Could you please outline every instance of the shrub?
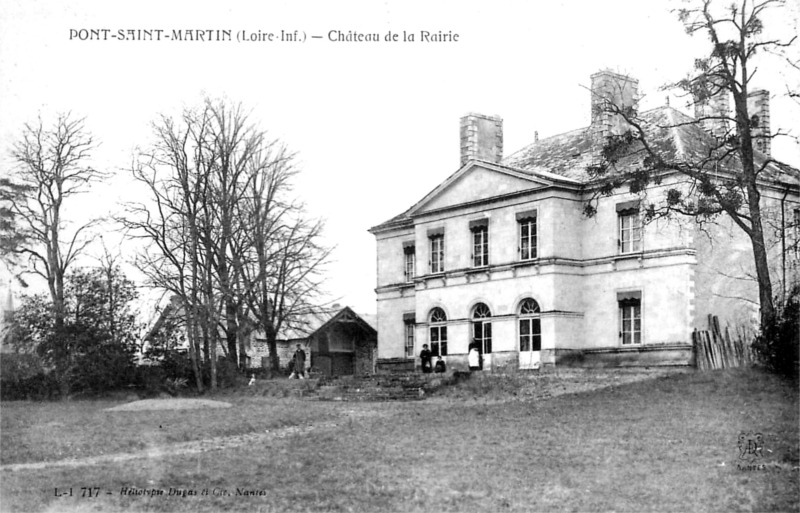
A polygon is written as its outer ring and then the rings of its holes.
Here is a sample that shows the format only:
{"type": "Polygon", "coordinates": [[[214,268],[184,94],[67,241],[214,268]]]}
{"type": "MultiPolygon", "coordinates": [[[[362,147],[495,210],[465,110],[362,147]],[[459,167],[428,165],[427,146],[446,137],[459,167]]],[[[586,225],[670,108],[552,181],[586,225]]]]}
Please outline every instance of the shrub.
{"type": "Polygon", "coordinates": [[[5,400],[40,400],[57,398],[60,394],[60,389],[59,382],[53,373],[46,373],[42,373],[15,380],[4,377],[0,383],[0,399],[5,400]]]}
{"type": "Polygon", "coordinates": [[[3,381],[19,381],[43,373],[43,367],[40,359],[36,354],[26,353],[3,353],[0,357],[0,375],[3,381]]]}
{"type": "Polygon", "coordinates": [[[186,379],[188,383],[195,383],[191,360],[188,352],[171,350],[164,353],[159,365],[163,372],[164,379],[186,379]]]}
{"type": "MultiPolygon", "coordinates": [[[[220,358],[217,362],[216,370],[217,376],[217,384],[219,388],[224,388],[236,386],[242,375],[236,365],[227,358],[220,358]]],[[[209,375],[205,382],[210,384],[210,375],[209,375]]],[[[206,370],[210,374],[210,369],[206,370]]]]}
{"type": "Polygon", "coordinates": [[[783,305],[779,305],[776,314],[775,320],[771,325],[763,327],[761,332],[752,345],[763,365],[777,374],[796,379],[800,371],[800,285],[796,285],[791,291],[783,305]]]}

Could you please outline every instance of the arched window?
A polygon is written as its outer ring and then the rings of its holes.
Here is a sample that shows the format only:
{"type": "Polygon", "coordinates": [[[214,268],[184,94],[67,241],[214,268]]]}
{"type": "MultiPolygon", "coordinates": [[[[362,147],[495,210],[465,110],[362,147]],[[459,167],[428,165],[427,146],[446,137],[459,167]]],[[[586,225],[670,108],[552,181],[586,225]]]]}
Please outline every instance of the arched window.
{"type": "Polygon", "coordinates": [[[484,354],[492,353],[492,335],[491,312],[488,306],[483,303],[478,303],[473,309],[472,317],[473,333],[473,339],[478,345],[480,351],[484,354]]]}
{"type": "Polygon", "coordinates": [[[526,298],[520,303],[519,312],[519,350],[522,352],[541,351],[541,331],[540,308],[537,302],[530,298],[526,298]]]}
{"type": "Polygon", "coordinates": [[[446,324],[447,318],[445,313],[442,308],[437,307],[432,309],[429,316],[430,324],[430,337],[431,351],[434,356],[447,356],[447,328],[446,324]]]}

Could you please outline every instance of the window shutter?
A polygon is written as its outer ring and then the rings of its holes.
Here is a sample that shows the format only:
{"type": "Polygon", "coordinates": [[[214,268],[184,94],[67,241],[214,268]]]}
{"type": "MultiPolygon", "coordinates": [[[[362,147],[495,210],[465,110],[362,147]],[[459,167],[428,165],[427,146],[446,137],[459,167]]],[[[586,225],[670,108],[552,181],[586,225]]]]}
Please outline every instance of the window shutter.
{"type": "Polygon", "coordinates": [[[470,231],[479,231],[488,228],[488,218],[482,218],[478,219],[469,221],[469,227],[470,231]]]}
{"type": "Polygon", "coordinates": [[[434,238],[440,236],[444,236],[444,227],[438,227],[436,228],[431,228],[427,230],[427,237],[430,238],[434,238]]]}
{"type": "Polygon", "coordinates": [[[626,291],[617,293],[617,301],[621,307],[630,306],[639,306],[641,303],[641,290],[635,290],[633,291],[626,291]]]}
{"type": "Polygon", "coordinates": [[[619,203],[615,205],[616,210],[619,215],[627,215],[635,213],[639,211],[640,200],[636,199],[638,200],[633,200],[619,203]]]}

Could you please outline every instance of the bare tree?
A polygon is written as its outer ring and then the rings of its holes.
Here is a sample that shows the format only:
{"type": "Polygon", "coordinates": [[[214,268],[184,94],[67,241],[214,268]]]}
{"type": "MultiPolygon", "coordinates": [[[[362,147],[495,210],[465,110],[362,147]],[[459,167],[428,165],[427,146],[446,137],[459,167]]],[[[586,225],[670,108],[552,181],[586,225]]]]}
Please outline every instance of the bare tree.
{"type": "Polygon", "coordinates": [[[0,197],[8,203],[3,212],[4,227],[0,232],[0,249],[5,257],[13,255],[27,260],[31,267],[31,272],[45,278],[53,304],[54,323],[57,329],[64,326],[64,278],[70,266],[92,240],[89,230],[99,221],[94,219],[70,231],[64,216],[65,203],[72,197],[88,191],[92,183],[102,180],[107,175],[87,165],[95,146],[94,140],[85,128],[84,119],[62,113],[51,127],[46,127],[40,118],[36,124],[26,124],[19,139],[13,147],[12,156],[17,165],[9,178],[0,180],[0,197]]]}
{"type": "MultiPolygon", "coordinates": [[[[154,286],[177,293],[185,303],[189,338],[203,341],[205,360],[210,363],[212,389],[216,381],[216,348],[221,335],[224,339],[223,350],[232,363],[241,366],[246,361],[245,341],[254,328],[264,326],[264,319],[270,317],[266,330],[273,329],[272,341],[282,319],[315,296],[319,265],[329,254],[316,245],[322,224],[306,222],[299,206],[285,199],[294,170],[288,165],[291,158],[277,141],[271,141],[248,117],[241,106],[231,106],[221,101],[205,100],[201,108],[186,110],[178,121],[163,117],[156,127],[156,144],[140,154],[133,175],[148,188],[151,203],[130,205],[124,224],[153,243],[140,257],[139,264],[154,286]]],[[[193,354],[200,353],[198,345],[193,354]]]]}
{"type": "Polygon", "coordinates": [[[269,350],[270,368],[276,372],[279,367],[277,348],[277,334],[304,314],[312,312],[321,290],[322,272],[332,250],[322,246],[319,241],[323,226],[322,221],[311,221],[307,219],[302,207],[288,198],[292,188],[292,180],[297,173],[293,163],[294,156],[282,145],[274,141],[263,149],[250,168],[250,192],[247,196],[241,219],[244,223],[241,233],[246,235],[244,246],[248,248],[240,262],[242,280],[247,291],[246,300],[249,312],[255,317],[258,328],[264,332],[269,350]]]}
{"type": "MultiPolygon", "coordinates": [[[[666,174],[676,173],[684,178],[683,184],[668,189],[662,202],[652,203],[646,209],[645,220],[676,214],[690,216],[702,223],[724,214],[750,239],[758,284],[761,322],[766,326],[774,319],[773,289],[769,270],[761,190],[764,184],[781,176],[789,167],[774,160],[766,149],[772,138],[782,134],[780,130],[772,133],[752,108],[751,87],[756,71],[756,59],[764,52],[790,47],[797,39],[779,40],[765,35],[762,17],[767,9],[781,7],[783,0],[743,0],[716,10],[712,0],[701,0],[692,7],[679,10],[678,15],[689,34],[706,34],[712,43],[708,56],[695,62],[696,73],[672,86],[692,96],[696,106],[696,117],[654,127],[633,107],[607,99],[598,104],[602,113],[621,119],[627,128],[606,138],[599,163],[589,167],[587,172],[601,183],[596,193],[607,194],[627,183],[634,193],[642,193],[652,184],[659,185],[666,174]],[[699,124],[712,133],[703,139],[712,141],[687,154],[663,151],[658,140],[665,130],[699,124]],[[732,113],[719,106],[725,107],[732,96],[733,100],[732,113]]],[[[590,201],[585,211],[592,215],[594,206],[590,201]]]]}
{"type": "Polygon", "coordinates": [[[147,242],[147,246],[137,257],[137,266],[145,275],[152,286],[168,291],[180,299],[189,343],[189,353],[198,390],[203,391],[202,375],[200,368],[200,341],[204,339],[206,346],[206,359],[212,366],[212,389],[216,386],[214,344],[208,344],[208,337],[200,334],[216,331],[207,325],[214,322],[216,309],[213,303],[213,296],[209,299],[205,293],[209,288],[200,241],[202,206],[207,194],[213,157],[209,158],[203,149],[206,143],[209,120],[207,116],[186,110],[179,122],[165,116],[153,125],[155,140],[151,148],[139,152],[132,166],[132,172],[135,179],[147,188],[149,203],[128,203],[126,215],[119,219],[131,235],[147,242]]]}

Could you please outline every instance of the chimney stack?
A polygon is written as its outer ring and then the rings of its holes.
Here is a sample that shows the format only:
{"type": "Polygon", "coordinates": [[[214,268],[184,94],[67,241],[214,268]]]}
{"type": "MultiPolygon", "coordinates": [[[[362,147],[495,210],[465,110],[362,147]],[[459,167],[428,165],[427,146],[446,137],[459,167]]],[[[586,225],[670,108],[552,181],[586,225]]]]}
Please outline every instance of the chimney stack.
{"type": "Polygon", "coordinates": [[[766,156],[771,158],[771,141],[770,122],[769,91],[761,89],[750,92],[747,101],[748,112],[751,119],[751,132],[753,139],[754,148],[766,156]]]}
{"type": "Polygon", "coordinates": [[[471,160],[482,160],[498,164],[502,159],[503,149],[503,135],[502,118],[498,116],[490,116],[474,113],[470,113],[460,119],[460,162],[462,166],[471,160]]]}
{"type": "Polygon", "coordinates": [[[729,130],[729,119],[730,113],[729,90],[720,86],[715,86],[711,79],[706,82],[699,82],[698,92],[694,93],[694,109],[695,119],[699,120],[702,128],[714,136],[720,138],[725,137],[729,130]]]}
{"type": "Polygon", "coordinates": [[[604,137],[611,135],[619,135],[628,131],[628,125],[621,116],[610,111],[611,107],[621,110],[636,110],[638,98],[638,80],[626,75],[615,73],[609,70],[601,70],[591,76],[591,123],[595,133],[604,137]]]}

